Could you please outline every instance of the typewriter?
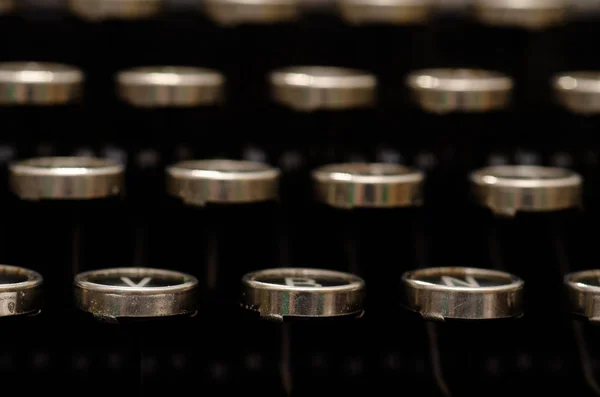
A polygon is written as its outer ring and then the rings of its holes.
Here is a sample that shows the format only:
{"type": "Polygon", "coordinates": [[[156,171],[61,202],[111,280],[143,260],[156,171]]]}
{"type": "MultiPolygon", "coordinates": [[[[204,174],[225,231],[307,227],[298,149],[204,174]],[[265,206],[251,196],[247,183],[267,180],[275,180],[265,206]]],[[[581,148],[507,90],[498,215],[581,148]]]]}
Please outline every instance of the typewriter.
{"type": "Polygon", "coordinates": [[[0,54],[1,171],[0,277],[0,377],[5,393],[114,396],[217,395],[310,396],[397,394],[449,397],[565,394],[587,396],[600,395],[600,258],[596,228],[599,220],[599,143],[593,138],[600,127],[600,61],[594,40],[600,32],[593,4],[560,0],[474,0],[470,2],[419,0],[64,0],[1,0],[2,50],[0,54]]]}

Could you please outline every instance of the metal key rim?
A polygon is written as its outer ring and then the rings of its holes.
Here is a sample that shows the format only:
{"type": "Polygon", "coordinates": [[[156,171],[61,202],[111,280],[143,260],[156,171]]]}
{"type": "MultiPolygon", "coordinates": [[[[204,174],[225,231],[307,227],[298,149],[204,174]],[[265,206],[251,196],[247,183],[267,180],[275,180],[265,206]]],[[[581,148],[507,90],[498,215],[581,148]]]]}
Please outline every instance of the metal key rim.
{"type": "Polygon", "coordinates": [[[76,287],[84,290],[96,292],[116,292],[120,294],[153,295],[162,293],[183,292],[194,288],[198,285],[198,281],[194,276],[176,271],[152,268],[131,267],[125,268],[112,268],[90,271],[81,273],[76,276],[74,282],[76,287]],[[125,274],[134,275],[138,277],[160,276],[164,277],[181,278],[184,280],[181,284],[157,287],[141,287],[119,286],[111,286],[90,281],[88,279],[95,276],[122,276],[125,274]]]}
{"type": "Polygon", "coordinates": [[[579,186],[582,182],[581,176],[575,172],[565,168],[530,165],[499,165],[478,169],[471,173],[470,178],[473,183],[477,185],[491,187],[495,186],[499,188],[505,187],[520,188],[545,188],[560,187],[579,186]]]}
{"type": "Polygon", "coordinates": [[[414,270],[406,272],[402,275],[402,279],[407,285],[416,289],[426,289],[432,291],[440,291],[463,292],[473,294],[484,294],[492,292],[502,292],[521,289],[524,285],[524,281],[520,278],[507,272],[495,270],[470,267],[435,267],[433,268],[426,268],[414,270]],[[456,275],[487,276],[510,281],[505,285],[481,287],[457,287],[434,284],[414,279],[418,276],[445,275],[452,272],[456,275]]]}
{"type": "Polygon", "coordinates": [[[360,277],[347,273],[330,270],[311,268],[272,268],[248,273],[243,276],[242,282],[249,287],[255,289],[267,289],[271,291],[294,291],[322,293],[333,292],[349,292],[362,289],[366,285],[360,277]],[[297,277],[337,277],[348,282],[348,285],[322,287],[314,288],[316,287],[289,286],[267,283],[255,280],[262,276],[297,277]]]}
{"type": "Polygon", "coordinates": [[[22,275],[27,276],[27,280],[22,282],[7,284],[0,284],[0,293],[7,292],[13,292],[22,291],[39,287],[43,284],[43,278],[40,273],[26,268],[16,266],[6,265],[0,265],[0,273],[4,273],[8,272],[9,274],[18,275],[22,275]]]}

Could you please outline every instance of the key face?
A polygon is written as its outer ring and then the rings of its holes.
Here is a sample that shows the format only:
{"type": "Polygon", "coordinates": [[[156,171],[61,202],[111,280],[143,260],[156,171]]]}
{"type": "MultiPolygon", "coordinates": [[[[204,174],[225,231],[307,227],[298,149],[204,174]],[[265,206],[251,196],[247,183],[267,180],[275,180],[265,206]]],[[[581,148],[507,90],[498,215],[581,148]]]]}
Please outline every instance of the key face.
{"type": "Polygon", "coordinates": [[[361,278],[347,273],[317,269],[291,268],[276,268],[246,274],[243,279],[242,307],[259,312],[261,316],[278,320],[282,320],[286,317],[331,317],[351,315],[360,315],[363,310],[363,304],[365,292],[365,284],[361,278]]]}
{"type": "Polygon", "coordinates": [[[75,279],[75,298],[77,307],[81,310],[103,318],[114,319],[122,317],[139,318],[165,317],[192,314],[196,311],[196,293],[197,279],[190,275],[174,271],[148,268],[114,268],[80,273],[75,279]]]}
{"type": "Polygon", "coordinates": [[[405,298],[404,305],[409,309],[420,313],[423,317],[441,320],[449,318],[472,320],[479,320],[514,317],[522,315],[521,301],[524,282],[517,277],[505,272],[484,269],[452,267],[446,268],[428,268],[408,272],[403,275],[403,281],[405,292],[405,298]]]}

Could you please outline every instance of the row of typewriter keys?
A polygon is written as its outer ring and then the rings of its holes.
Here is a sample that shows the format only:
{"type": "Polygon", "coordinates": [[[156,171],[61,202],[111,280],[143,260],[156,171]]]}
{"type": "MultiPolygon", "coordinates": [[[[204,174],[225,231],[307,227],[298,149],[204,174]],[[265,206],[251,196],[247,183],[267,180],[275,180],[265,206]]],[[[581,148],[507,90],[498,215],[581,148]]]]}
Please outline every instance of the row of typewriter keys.
{"type": "MultiPolygon", "coordinates": [[[[167,169],[167,197],[140,208],[147,218],[161,218],[157,225],[148,224],[135,236],[139,241],[131,268],[114,267],[122,232],[120,207],[130,207],[118,198],[123,193],[124,167],[116,162],[94,158],[59,157],[30,159],[13,164],[8,171],[12,197],[5,261],[20,267],[5,267],[7,297],[4,314],[12,315],[38,311],[40,275],[44,275],[46,309],[39,318],[49,328],[77,323],[72,313],[72,279],[76,279],[76,307],[105,323],[127,324],[127,334],[134,341],[178,343],[202,332],[224,332],[239,321],[239,279],[243,279],[242,306],[262,318],[283,321],[282,329],[262,325],[250,326],[232,345],[218,345],[220,357],[261,344],[261,352],[275,353],[283,367],[269,383],[288,392],[307,393],[306,371],[296,371],[290,350],[309,351],[314,348],[338,349],[357,338],[394,331],[415,342],[402,348],[407,355],[429,348],[438,351],[431,360],[432,374],[443,368],[452,385],[436,375],[432,384],[439,391],[449,388],[470,396],[477,383],[468,374],[478,366],[476,335],[484,332],[495,341],[506,341],[506,335],[520,334],[516,346],[541,352],[556,339],[570,341],[570,330],[559,315],[564,281],[570,290],[570,309],[595,323],[597,284],[600,273],[561,251],[580,207],[582,177],[566,169],[534,166],[495,166],[471,173],[472,189],[482,208],[474,234],[466,225],[451,225],[437,237],[421,207],[423,173],[393,164],[354,163],[334,164],[315,169],[312,176],[317,205],[308,209],[305,202],[285,202],[286,212],[276,205],[279,171],[264,164],[230,160],[195,160],[176,164],[167,169]],[[389,321],[389,315],[398,315],[401,303],[428,320],[444,320],[442,325],[404,326],[389,321]],[[296,212],[309,219],[304,229],[293,222],[302,218],[280,220],[296,212]],[[168,319],[198,312],[189,322],[170,323],[168,319]],[[145,323],[155,317],[163,319],[153,332],[145,323]],[[363,315],[358,327],[342,319],[363,315]],[[443,360],[462,363],[458,373],[443,360]],[[526,313],[518,322],[497,320],[517,317],[526,313]],[[545,337],[548,325],[557,331],[545,337]],[[330,317],[333,322],[312,321],[330,317]],[[544,263],[544,272],[534,264],[544,263]],[[474,251],[473,259],[463,256],[474,251]]],[[[342,387],[333,375],[317,380],[324,395],[341,387],[355,394],[365,386],[346,382],[342,387]]],[[[143,388],[150,380],[127,373],[133,389],[143,388]]],[[[90,323],[78,325],[88,338],[99,333],[90,323]]],[[[205,346],[197,346],[194,356],[209,354],[205,346]]],[[[560,384],[574,382],[569,376],[553,379],[560,384]]],[[[356,349],[366,355],[371,347],[359,343],[356,349]]],[[[265,378],[248,376],[260,388],[265,378]]],[[[410,381],[410,374],[399,372],[394,375],[410,381]]],[[[501,353],[506,348],[497,344],[491,349],[501,353]]],[[[134,356],[148,348],[143,342],[134,356]]],[[[160,391],[160,380],[152,384],[160,391]]]]}

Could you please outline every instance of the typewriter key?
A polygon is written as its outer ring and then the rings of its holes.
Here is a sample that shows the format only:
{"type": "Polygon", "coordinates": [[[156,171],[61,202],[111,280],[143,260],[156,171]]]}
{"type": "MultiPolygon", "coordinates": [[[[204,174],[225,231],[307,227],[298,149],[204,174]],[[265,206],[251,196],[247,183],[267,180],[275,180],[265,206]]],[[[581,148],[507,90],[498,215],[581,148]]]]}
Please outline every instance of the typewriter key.
{"type": "Polygon", "coordinates": [[[513,348],[513,340],[519,337],[520,325],[513,320],[523,314],[522,302],[524,283],[520,278],[505,272],[484,269],[461,267],[442,267],[438,268],[425,268],[407,272],[402,276],[404,293],[403,303],[406,308],[419,314],[426,320],[431,321],[426,324],[430,344],[432,372],[442,395],[473,395],[485,385],[491,387],[489,395],[501,395],[507,391],[506,382],[510,378],[511,358],[510,353],[513,348]],[[502,373],[490,373],[486,365],[490,359],[499,360],[502,373]]]}
{"type": "MultiPolygon", "coordinates": [[[[508,76],[492,71],[477,69],[425,69],[412,72],[406,78],[406,83],[412,94],[415,104],[423,113],[418,115],[425,139],[434,140],[436,147],[444,148],[442,152],[436,153],[439,160],[438,168],[444,171],[444,179],[452,182],[444,187],[445,191],[453,186],[461,190],[445,195],[443,200],[454,197],[463,202],[465,189],[464,174],[474,167],[485,164],[486,159],[492,150],[507,150],[507,129],[503,128],[506,122],[506,112],[510,106],[514,80],[508,76]]],[[[454,207],[456,203],[453,199],[447,202],[454,207]]],[[[410,145],[412,142],[400,142],[410,145]]]]}
{"type": "Polygon", "coordinates": [[[5,342],[0,349],[0,356],[9,358],[9,365],[0,367],[0,377],[7,379],[30,382],[34,379],[32,375],[26,368],[25,357],[31,356],[37,345],[35,335],[37,328],[37,324],[31,316],[39,313],[42,308],[42,289],[43,279],[39,273],[23,268],[4,265],[0,265],[0,319],[1,329],[0,334],[5,342]]]}
{"type": "Polygon", "coordinates": [[[272,72],[270,76],[271,95],[278,108],[274,110],[273,117],[277,118],[277,124],[284,127],[288,132],[284,140],[271,140],[267,146],[271,161],[280,165],[282,169],[282,202],[289,217],[285,222],[296,229],[287,231],[291,255],[290,260],[296,263],[306,263],[310,259],[302,257],[306,243],[301,236],[309,236],[312,231],[311,226],[306,224],[306,203],[311,201],[310,192],[310,170],[319,165],[353,160],[351,155],[364,156],[368,155],[367,143],[360,138],[364,128],[368,128],[372,114],[369,110],[375,103],[377,81],[373,75],[363,71],[333,67],[305,66],[286,68],[272,72]],[[290,163],[285,161],[292,152],[298,155],[298,161],[290,163]]]}
{"type": "Polygon", "coordinates": [[[152,355],[165,349],[173,348],[178,338],[182,338],[183,326],[197,310],[197,279],[191,275],[169,270],[146,268],[112,268],[81,273],[76,276],[74,293],[76,306],[81,312],[91,314],[96,321],[95,327],[102,340],[94,341],[91,347],[95,354],[100,356],[120,345],[120,352],[126,351],[130,371],[114,371],[99,369],[96,374],[103,381],[93,384],[101,389],[107,387],[106,393],[115,386],[106,380],[114,380],[118,385],[131,386],[131,390],[125,390],[141,395],[158,395],[168,390],[179,391],[181,377],[165,377],[164,379],[149,377],[144,362],[148,354],[152,355]]]}
{"type": "Polygon", "coordinates": [[[322,166],[312,172],[315,199],[319,205],[316,209],[313,223],[315,238],[313,244],[317,257],[326,262],[332,268],[357,274],[364,278],[370,287],[368,302],[368,312],[389,316],[390,309],[397,309],[397,304],[389,293],[397,290],[402,272],[416,266],[416,244],[423,219],[419,210],[422,200],[423,173],[399,165],[376,163],[346,163],[322,166]],[[388,229],[396,227],[391,234],[388,229]]]}
{"type": "Polygon", "coordinates": [[[119,260],[119,237],[120,197],[123,192],[123,167],[110,161],[94,158],[58,157],[28,159],[11,164],[9,171],[9,181],[14,200],[10,215],[12,232],[8,242],[8,256],[13,263],[28,265],[46,275],[48,309],[55,315],[64,312],[65,308],[70,306],[72,279],[81,270],[94,268],[105,263],[119,260]]]}
{"type": "MultiPolygon", "coordinates": [[[[3,139],[6,144],[16,144],[19,158],[26,158],[40,154],[31,152],[32,142],[66,145],[65,140],[75,135],[75,127],[79,128],[78,121],[82,120],[81,96],[83,91],[84,75],[79,69],[72,66],[60,64],[33,62],[9,62],[0,64],[0,109],[5,120],[7,133],[3,139]],[[48,129],[48,125],[60,125],[60,128],[48,129]]],[[[58,154],[67,152],[68,148],[60,146],[58,154]]]]}
{"type": "Polygon", "coordinates": [[[206,298],[206,309],[226,317],[231,312],[223,307],[236,308],[237,304],[230,304],[232,299],[236,300],[240,277],[247,272],[264,264],[277,263],[279,254],[277,250],[277,203],[279,170],[260,163],[220,159],[222,160],[196,160],[177,163],[166,169],[166,187],[171,205],[165,213],[165,224],[166,236],[162,236],[160,260],[177,263],[183,271],[196,275],[200,280],[199,287],[206,298]]]}
{"type": "Polygon", "coordinates": [[[75,27],[78,33],[76,38],[78,47],[74,54],[75,58],[74,63],[86,71],[89,77],[87,84],[89,91],[93,93],[89,98],[94,109],[100,108],[102,112],[95,111],[89,116],[97,120],[96,127],[103,134],[114,129],[109,123],[106,114],[112,103],[114,96],[112,91],[114,75],[121,69],[134,67],[140,65],[152,65],[164,62],[161,58],[162,51],[157,51],[157,48],[170,47],[162,42],[161,26],[158,17],[163,8],[164,0],[67,0],[70,12],[76,17],[78,23],[75,27]]]}
{"type": "Polygon", "coordinates": [[[425,318],[435,320],[453,319],[474,320],[484,320],[517,317],[523,314],[521,304],[524,282],[516,276],[500,271],[472,268],[450,267],[448,268],[428,268],[407,272],[402,277],[405,290],[405,306],[411,310],[418,312],[425,318]]]}
{"type": "Polygon", "coordinates": [[[307,393],[309,388],[319,395],[323,395],[334,390],[357,391],[357,379],[345,378],[341,368],[349,359],[348,355],[357,353],[359,349],[356,345],[351,353],[347,348],[348,344],[360,337],[362,321],[350,321],[362,316],[364,309],[365,285],[362,279],[351,274],[327,270],[304,268],[275,268],[248,273],[242,279],[241,305],[251,313],[257,314],[258,318],[271,321],[255,321],[249,318],[246,335],[249,341],[263,344],[262,351],[274,351],[273,342],[279,339],[281,343],[280,357],[281,365],[281,386],[288,395],[307,393]],[[317,355],[336,358],[326,376],[320,376],[311,363],[317,355]]]}
{"type": "MultiPolygon", "coordinates": [[[[556,151],[572,153],[575,161],[572,167],[582,173],[586,180],[595,181],[600,178],[594,159],[598,148],[590,137],[595,134],[600,124],[600,73],[592,71],[572,71],[558,74],[554,76],[551,82],[558,107],[558,118],[552,118],[553,122],[557,122],[557,128],[566,129],[576,134],[578,139],[573,139],[573,134],[569,134],[570,139],[559,134],[555,134],[552,138],[552,148],[556,151]],[[584,139],[589,142],[583,149],[574,143],[584,139]]],[[[595,183],[591,183],[584,192],[585,208],[595,212],[597,199],[599,193],[595,183]]]]}
{"type": "Polygon", "coordinates": [[[564,279],[569,298],[570,311],[577,315],[587,317],[591,322],[596,322],[600,321],[600,309],[598,297],[600,296],[600,271],[596,270],[586,270],[567,274],[564,279]]]}
{"type": "Polygon", "coordinates": [[[599,389],[599,380],[594,370],[594,362],[600,353],[600,346],[597,342],[599,329],[598,324],[599,317],[598,296],[600,296],[600,271],[595,269],[574,272],[567,274],[564,279],[567,295],[568,309],[573,315],[572,325],[578,357],[585,382],[580,382],[576,385],[581,387],[580,394],[596,394],[599,389]]]}
{"type": "Polygon", "coordinates": [[[254,119],[252,115],[266,103],[268,90],[266,76],[270,70],[290,61],[288,54],[295,51],[292,39],[293,30],[300,15],[298,0],[257,0],[248,2],[243,0],[207,0],[204,5],[205,12],[217,27],[216,34],[225,47],[219,54],[219,68],[223,68],[231,83],[228,90],[231,108],[242,118],[252,122],[262,122],[262,120],[254,119]]]}
{"type": "Polygon", "coordinates": [[[565,56],[560,55],[564,53],[564,26],[568,20],[569,3],[565,0],[529,0],[525,1],[499,0],[476,0],[474,7],[475,19],[483,25],[478,33],[479,37],[485,39],[487,44],[483,49],[483,56],[486,60],[487,67],[499,70],[514,76],[519,83],[516,94],[517,102],[521,106],[527,106],[528,110],[543,111],[550,93],[547,81],[555,73],[564,68],[565,56]]]}
{"type": "Polygon", "coordinates": [[[350,60],[344,64],[373,71],[378,77],[380,81],[382,102],[378,105],[397,111],[398,104],[405,100],[399,87],[403,84],[401,80],[409,71],[425,67],[429,61],[428,56],[430,33],[428,28],[433,17],[434,5],[432,0],[403,0],[381,1],[355,0],[337,0],[338,11],[345,23],[349,25],[349,36],[354,39],[350,49],[351,55],[350,60]]]}
{"type": "MultiPolygon", "coordinates": [[[[580,365],[576,362],[570,362],[570,352],[574,350],[570,343],[573,337],[568,322],[560,315],[564,302],[560,293],[549,294],[544,291],[561,291],[563,287],[563,278],[573,266],[572,261],[579,250],[580,228],[579,221],[582,187],[582,176],[568,169],[536,166],[496,166],[475,171],[470,177],[474,199],[483,209],[476,219],[481,219],[482,225],[476,228],[479,232],[473,235],[473,245],[487,250],[487,256],[481,256],[489,263],[495,263],[496,267],[516,272],[527,281],[524,309],[526,313],[520,343],[515,349],[533,355],[533,361],[554,354],[564,357],[566,367],[580,365]],[[548,328],[554,329],[552,336],[545,333],[548,328]],[[541,272],[539,264],[544,264],[541,272]]],[[[535,388],[533,379],[530,387],[535,388]]],[[[560,375],[571,376],[565,372],[560,375]]],[[[557,385],[549,381],[549,385],[557,385]]]]}
{"type": "MultiPolygon", "coordinates": [[[[465,175],[473,169],[485,164],[490,153],[497,150],[506,151],[510,146],[510,128],[503,128],[506,122],[506,111],[510,103],[513,81],[510,77],[496,72],[477,69],[426,69],[412,72],[406,81],[417,105],[422,111],[416,115],[422,127],[422,138],[415,138],[411,136],[410,140],[421,139],[420,149],[426,141],[428,147],[433,147],[437,162],[435,168],[431,170],[424,187],[424,200],[431,206],[432,216],[438,226],[433,234],[433,239],[440,242],[442,248],[435,252],[445,256],[439,259],[448,265],[457,266],[464,265],[464,239],[462,233],[456,233],[455,225],[464,223],[468,200],[469,184],[465,175]]],[[[411,145],[410,141],[398,141],[398,145],[406,144],[411,145]]],[[[440,263],[436,259],[432,263],[440,263]]]]}

